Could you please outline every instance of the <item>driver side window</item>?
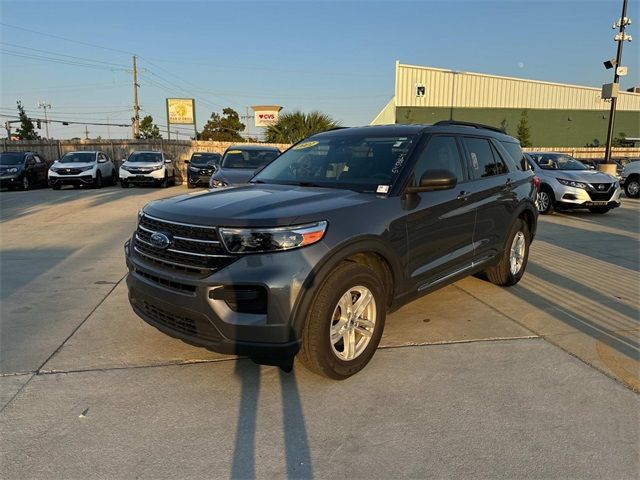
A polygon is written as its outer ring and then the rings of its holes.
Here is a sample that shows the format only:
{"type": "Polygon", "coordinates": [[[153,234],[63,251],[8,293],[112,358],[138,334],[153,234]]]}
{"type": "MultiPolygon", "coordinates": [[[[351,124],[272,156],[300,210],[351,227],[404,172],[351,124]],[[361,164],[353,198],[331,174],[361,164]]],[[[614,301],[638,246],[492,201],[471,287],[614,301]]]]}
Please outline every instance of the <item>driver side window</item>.
{"type": "Polygon", "coordinates": [[[460,155],[455,137],[449,136],[438,136],[432,137],[418,159],[414,168],[415,182],[419,182],[420,178],[427,172],[435,170],[447,170],[453,173],[460,183],[465,180],[462,168],[462,164],[460,155]]]}

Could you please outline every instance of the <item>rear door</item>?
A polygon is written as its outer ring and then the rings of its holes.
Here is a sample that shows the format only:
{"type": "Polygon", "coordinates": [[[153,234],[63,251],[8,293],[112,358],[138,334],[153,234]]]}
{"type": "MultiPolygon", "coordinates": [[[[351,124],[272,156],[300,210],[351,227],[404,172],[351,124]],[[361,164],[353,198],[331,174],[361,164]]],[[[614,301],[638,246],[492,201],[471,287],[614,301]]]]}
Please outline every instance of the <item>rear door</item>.
{"type": "Polygon", "coordinates": [[[468,175],[463,163],[459,141],[452,135],[433,135],[417,159],[413,174],[415,184],[427,170],[449,170],[458,178],[458,184],[453,189],[418,193],[408,197],[414,199],[411,205],[407,207],[410,211],[406,217],[408,242],[407,274],[414,289],[422,290],[471,265],[473,258],[473,235],[475,219],[474,207],[468,202],[465,191],[468,187],[468,175]]]}
{"type": "Polygon", "coordinates": [[[46,164],[42,158],[39,155],[35,154],[33,156],[35,162],[35,166],[36,172],[38,182],[42,183],[46,183],[47,177],[47,168],[46,164]]]}
{"type": "Polygon", "coordinates": [[[501,252],[504,247],[505,238],[510,229],[512,216],[517,205],[517,198],[514,191],[515,182],[507,164],[489,138],[473,136],[464,136],[465,155],[471,179],[469,193],[469,201],[474,207],[476,211],[476,218],[473,243],[475,248],[474,258],[476,262],[482,262],[501,252]]]}

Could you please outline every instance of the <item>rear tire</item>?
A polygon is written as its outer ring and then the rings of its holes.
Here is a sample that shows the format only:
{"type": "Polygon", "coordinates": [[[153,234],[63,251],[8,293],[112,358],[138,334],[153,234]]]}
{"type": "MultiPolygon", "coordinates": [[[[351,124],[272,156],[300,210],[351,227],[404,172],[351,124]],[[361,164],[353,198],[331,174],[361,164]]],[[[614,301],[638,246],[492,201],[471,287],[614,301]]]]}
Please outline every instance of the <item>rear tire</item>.
{"type": "Polygon", "coordinates": [[[117,183],[117,174],[115,170],[112,170],[110,183],[111,183],[112,186],[115,186],[117,183]]]}
{"type": "Polygon", "coordinates": [[[364,265],[351,262],[344,262],[337,266],[329,275],[317,292],[308,312],[305,326],[303,331],[299,359],[308,369],[317,374],[339,380],[347,378],[363,369],[373,356],[381,338],[384,327],[386,312],[386,299],[384,286],[376,272],[364,265]],[[359,313],[354,311],[360,304],[364,310],[359,313]]]}
{"type": "Polygon", "coordinates": [[[553,192],[550,188],[545,186],[541,186],[538,192],[536,200],[536,206],[540,214],[544,215],[553,213],[555,206],[555,201],[553,192]]]}
{"type": "Polygon", "coordinates": [[[590,207],[589,210],[591,213],[600,214],[604,214],[611,210],[611,208],[609,207],[590,207]]]}
{"type": "Polygon", "coordinates": [[[527,265],[529,252],[529,247],[531,239],[529,230],[525,222],[520,219],[517,219],[510,231],[503,254],[498,264],[490,268],[485,271],[489,281],[497,285],[504,286],[512,286],[519,282],[524,274],[527,265]]]}

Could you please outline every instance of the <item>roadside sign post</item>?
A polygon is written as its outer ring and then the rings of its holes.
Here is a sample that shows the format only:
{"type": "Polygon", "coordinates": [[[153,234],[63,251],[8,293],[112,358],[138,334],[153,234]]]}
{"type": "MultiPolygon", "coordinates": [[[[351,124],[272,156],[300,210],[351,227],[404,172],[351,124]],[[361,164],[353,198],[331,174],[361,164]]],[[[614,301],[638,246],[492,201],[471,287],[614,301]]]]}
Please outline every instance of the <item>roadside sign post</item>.
{"type": "Polygon", "coordinates": [[[191,98],[166,98],[167,124],[167,137],[170,141],[170,133],[171,125],[193,125],[194,131],[194,136],[197,140],[197,129],[196,118],[195,99],[191,98]]]}

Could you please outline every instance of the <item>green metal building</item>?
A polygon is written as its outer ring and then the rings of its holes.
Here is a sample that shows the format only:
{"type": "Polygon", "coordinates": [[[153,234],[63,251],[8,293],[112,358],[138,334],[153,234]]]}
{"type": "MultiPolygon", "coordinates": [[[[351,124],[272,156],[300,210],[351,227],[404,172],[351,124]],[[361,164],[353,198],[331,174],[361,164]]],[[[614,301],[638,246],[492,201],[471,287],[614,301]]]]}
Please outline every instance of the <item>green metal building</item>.
{"type": "MultiPolygon", "coordinates": [[[[516,136],[517,125],[526,111],[532,145],[539,147],[583,147],[588,145],[605,143],[609,115],[610,103],[601,99],[601,89],[597,88],[449,70],[436,68],[401,64],[396,61],[395,78],[395,95],[370,124],[415,123],[431,123],[450,119],[483,123],[506,128],[507,133],[516,136]]],[[[622,92],[618,96],[615,130],[615,137],[624,132],[626,137],[640,138],[640,93],[622,92]]]]}

